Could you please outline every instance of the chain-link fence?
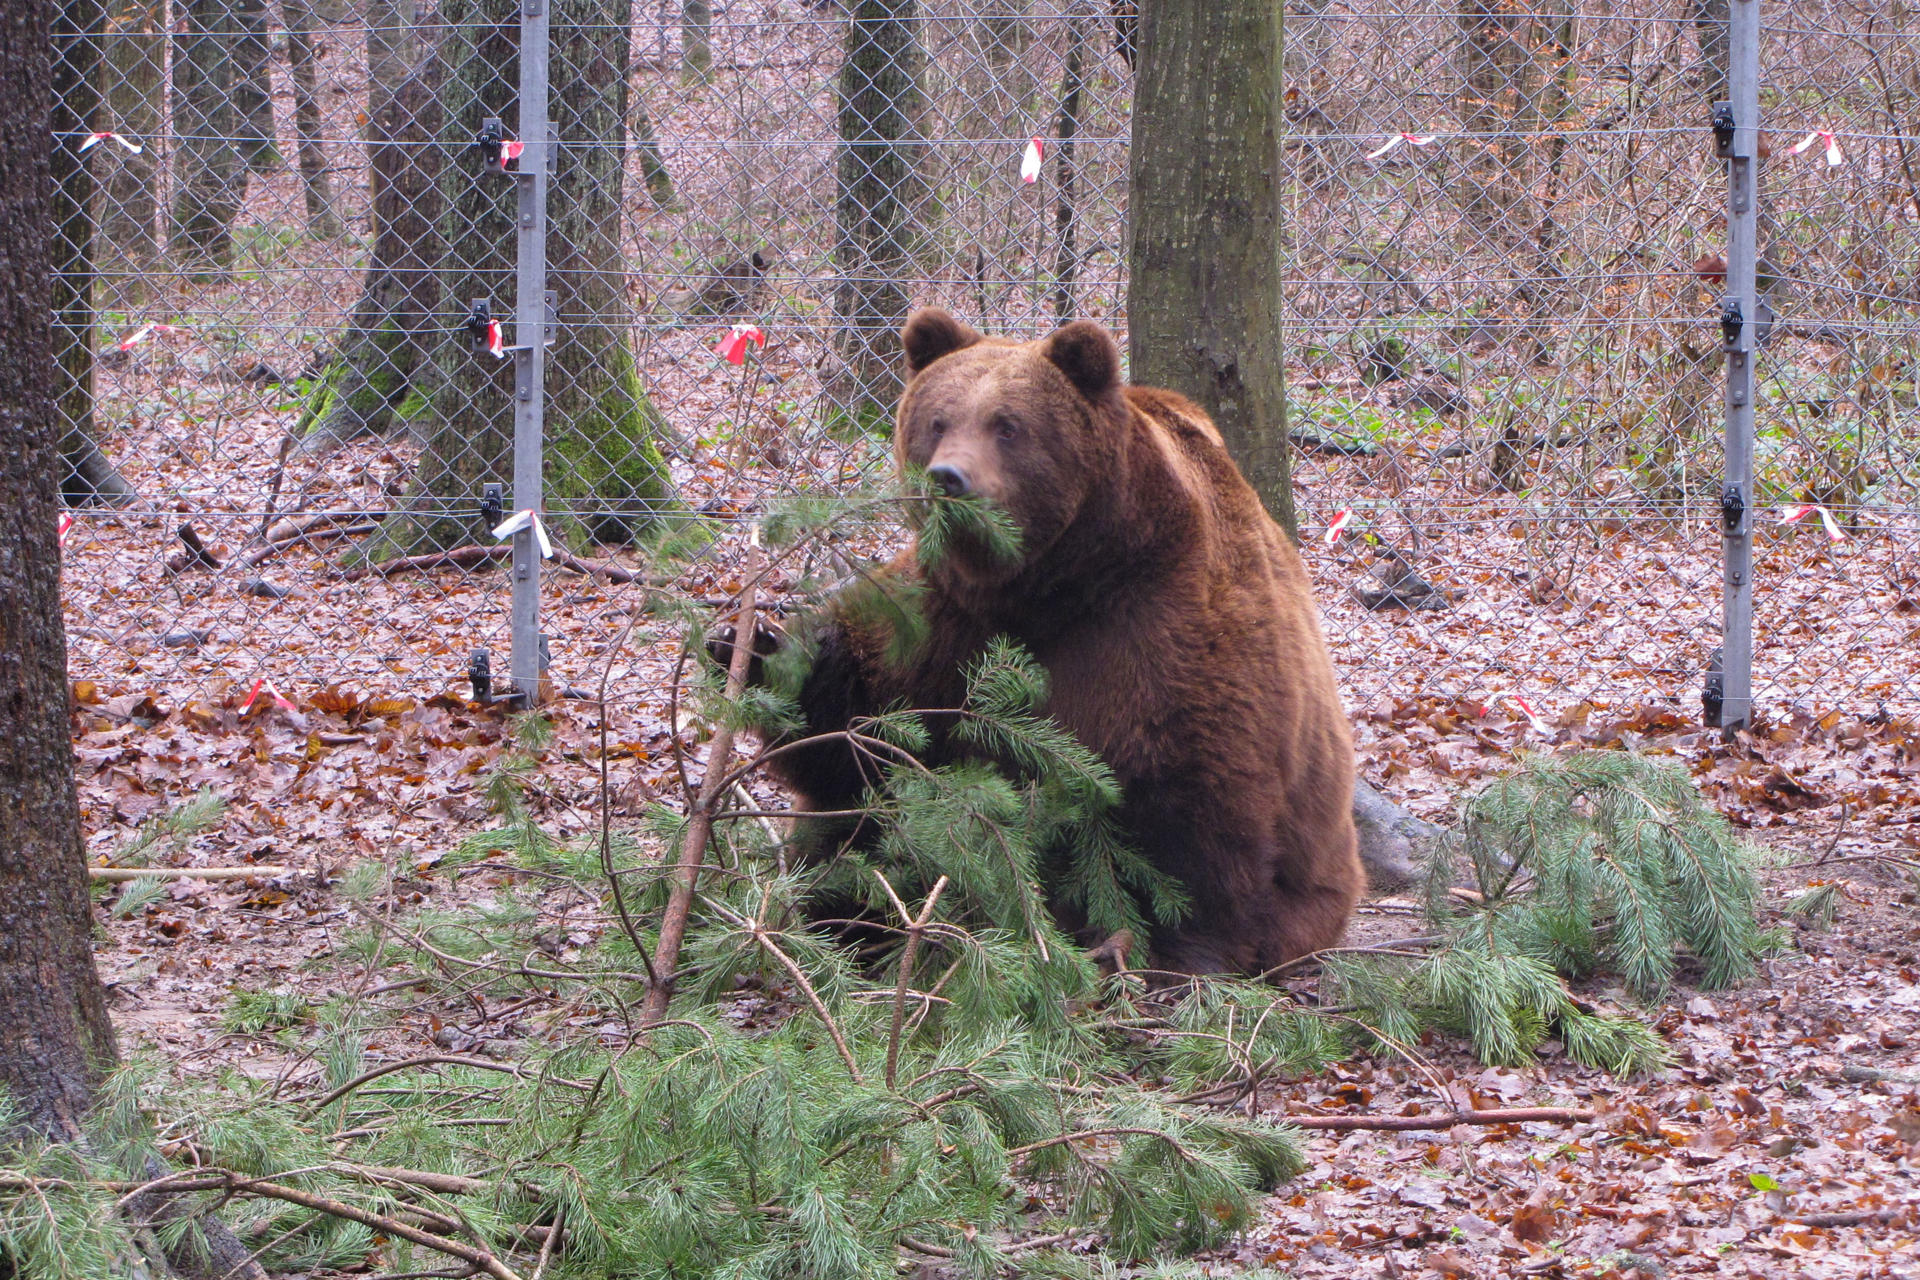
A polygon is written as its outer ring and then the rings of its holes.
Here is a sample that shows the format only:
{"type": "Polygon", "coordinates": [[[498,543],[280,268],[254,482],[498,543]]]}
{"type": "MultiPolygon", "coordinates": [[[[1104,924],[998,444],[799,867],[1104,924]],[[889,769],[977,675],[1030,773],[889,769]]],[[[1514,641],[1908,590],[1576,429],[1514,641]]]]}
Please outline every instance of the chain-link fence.
{"type": "MultiPolygon", "coordinates": [[[[96,320],[68,300],[73,527],[65,542],[73,675],[108,693],[215,699],[264,677],[286,693],[345,688],[426,696],[465,685],[470,654],[486,648],[504,679],[517,589],[523,677],[542,632],[560,685],[657,671],[631,622],[659,528],[737,526],[790,495],[878,489],[890,464],[880,429],[899,386],[893,335],[908,306],[938,301],[994,334],[1037,335],[1068,315],[1124,326],[1132,6],[1077,0],[677,0],[661,6],[586,0],[369,0],[351,13],[314,0],[109,0],[104,36],[68,39],[69,265],[97,264],[96,320]],[[551,146],[521,107],[545,79],[551,146]],[[505,544],[492,531],[527,506],[544,517],[505,544]]],[[[1920,47],[1899,14],[1871,5],[1736,0],[1335,5],[1289,4],[1284,183],[1294,478],[1302,535],[1350,702],[1361,724],[1393,722],[1410,701],[1494,703],[1564,724],[1632,708],[1693,720],[1721,634],[1725,360],[1729,178],[1709,124],[1730,86],[1729,18],[1759,12],[1758,285],[1775,318],[1758,346],[1753,480],[1756,708],[1913,714],[1914,338],[1920,47]]],[[[676,586],[715,599],[733,587],[729,533],[676,586]]]]}

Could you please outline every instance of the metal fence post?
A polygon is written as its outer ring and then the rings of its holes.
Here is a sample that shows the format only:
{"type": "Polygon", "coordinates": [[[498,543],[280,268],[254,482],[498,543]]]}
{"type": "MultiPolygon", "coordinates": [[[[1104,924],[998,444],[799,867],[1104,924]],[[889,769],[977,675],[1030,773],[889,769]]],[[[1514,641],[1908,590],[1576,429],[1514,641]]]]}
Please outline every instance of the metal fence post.
{"type": "MultiPolygon", "coordinates": [[[[557,152],[548,119],[549,57],[548,0],[522,0],[518,136],[523,148],[515,177],[517,192],[517,279],[515,310],[515,367],[513,475],[513,505],[516,510],[543,511],[544,372],[549,323],[546,277],[547,191],[557,152]]],[[[540,553],[534,528],[515,533],[512,553],[511,679],[524,707],[535,706],[539,699],[543,646],[539,629],[540,553]]]]}
{"type": "Polygon", "coordinates": [[[1733,0],[1729,6],[1729,102],[1715,103],[1713,125],[1717,153],[1727,160],[1728,181],[1726,283],[1720,319],[1726,357],[1725,419],[1725,479],[1721,500],[1723,548],[1723,622],[1719,724],[1726,729],[1746,728],[1751,718],[1753,485],[1752,480],[1756,349],[1770,318],[1757,291],[1759,88],[1759,0],[1733,0]]]}

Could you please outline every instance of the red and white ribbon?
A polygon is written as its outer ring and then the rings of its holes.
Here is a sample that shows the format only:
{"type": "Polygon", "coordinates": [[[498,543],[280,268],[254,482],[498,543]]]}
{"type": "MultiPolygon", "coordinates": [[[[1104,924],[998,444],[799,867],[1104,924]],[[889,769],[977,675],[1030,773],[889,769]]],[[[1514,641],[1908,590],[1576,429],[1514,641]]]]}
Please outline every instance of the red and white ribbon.
{"type": "Polygon", "coordinates": [[[742,366],[750,348],[754,346],[764,348],[767,342],[765,331],[759,326],[747,324],[734,324],[716,346],[715,351],[729,363],[742,366]]]}
{"type": "Polygon", "coordinates": [[[1365,158],[1371,160],[1383,157],[1403,143],[1418,147],[1428,146],[1436,140],[1434,135],[1419,136],[1403,132],[1390,137],[1383,145],[1368,153],[1365,158]]]}
{"type": "Polygon", "coordinates": [[[512,161],[517,159],[524,153],[524,142],[517,140],[505,140],[500,143],[498,161],[500,168],[504,171],[512,161]]]}
{"type": "Polygon", "coordinates": [[[121,340],[117,345],[117,349],[122,352],[127,352],[151,336],[170,334],[177,331],[177,326],[160,323],[143,325],[121,340]]]}
{"type": "Polygon", "coordinates": [[[1351,507],[1341,509],[1329,522],[1323,537],[1326,544],[1332,545],[1337,542],[1354,517],[1354,513],[1351,507]]]}
{"type": "Polygon", "coordinates": [[[1841,541],[1847,536],[1829,510],[1821,504],[1803,503],[1786,508],[1782,512],[1780,523],[1784,526],[1796,524],[1812,513],[1818,513],[1829,540],[1835,542],[1841,541]]]}
{"type": "Polygon", "coordinates": [[[1824,153],[1826,162],[1829,167],[1838,167],[1844,163],[1844,158],[1837,143],[1835,132],[1827,130],[1815,130],[1807,135],[1801,142],[1791,148],[1792,154],[1802,154],[1809,150],[1817,141],[1825,141],[1824,153]]]}
{"type": "Polygon", "coordinates": [[[58,523],[57,538],[57,544],[63,548],[74,522],[74,517],[70,513],[62,512],[58,523]]]}
{"type": "Polygon", "coordinates": [[[141,145],[113,131],[99,131],[87,135],[80,143],[77,149],[80,153],[84,153],[106,141],[113,141],[133,154],[141,154],[143,150],[141,145]]]}
{"type": "Polygon", "coordinates": [[[497,358],[505,359],[507,355],[503,342],[501,326],[499,320],[488,320],[486,327],[486,350],[497,358]]]}
{"type": "Polygon", "coordinates": [[[1028,184],[1037,182],[1042,168],[1044,149],[1044,140],[1037,136],[1030,139],[1023,152],[1019,170],[1021,181],[1028,184]]]}
{"type": "Polygon", "coordinates": [[[555,551],[538,513],[532,509],[526,509],[518,512],[504,521],[492,531],[497,540],[508,540],[522,530],[530,528],[542,558],[553,558],[555,551]]]}
{"type": "Polygon", "coordinates": [[[242,714],[247,713],[254,705],[264,690],[273,700],[276,705],[287,711],[296,711],[295,704],[283,696],[271,682],[264,677],[255,679],[247,698],[240,708],[242,714]]]}
{"type": "Polygon", "coordinates": [[[1499,690],[1488,697],[1488,704],[1502,703],[1520,712],[1536,732],[1544,734],[1550,733],[1551,729],[1528,700],[1519,694],[1499,690]]]}

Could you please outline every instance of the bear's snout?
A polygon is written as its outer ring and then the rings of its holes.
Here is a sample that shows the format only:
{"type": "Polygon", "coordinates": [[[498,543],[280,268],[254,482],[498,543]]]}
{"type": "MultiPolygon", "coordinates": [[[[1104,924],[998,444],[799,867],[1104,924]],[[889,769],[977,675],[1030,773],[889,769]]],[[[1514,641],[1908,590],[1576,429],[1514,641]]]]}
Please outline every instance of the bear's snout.
{"type": "Polygon", "coordinates": [[[951,498],[961,498],[971,495],[972,485],[966,472],[958,466],[947,463],[940,463],[930,467],[927,473],[928,479],[945,496],[951,498]]]}

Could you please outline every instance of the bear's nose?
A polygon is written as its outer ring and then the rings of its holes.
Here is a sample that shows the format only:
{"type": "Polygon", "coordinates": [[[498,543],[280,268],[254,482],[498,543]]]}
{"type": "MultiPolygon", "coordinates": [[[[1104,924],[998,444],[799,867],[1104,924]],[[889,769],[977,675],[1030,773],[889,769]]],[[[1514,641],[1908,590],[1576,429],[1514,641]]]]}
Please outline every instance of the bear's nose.
{"type": "Polygon", "coordinates": [[[927,474],[930,481],[946,496],[952,498],[966,497],[970,490],[968,479],[963,471],[949,464],[938,464],[929,468],[927,474]]]}

